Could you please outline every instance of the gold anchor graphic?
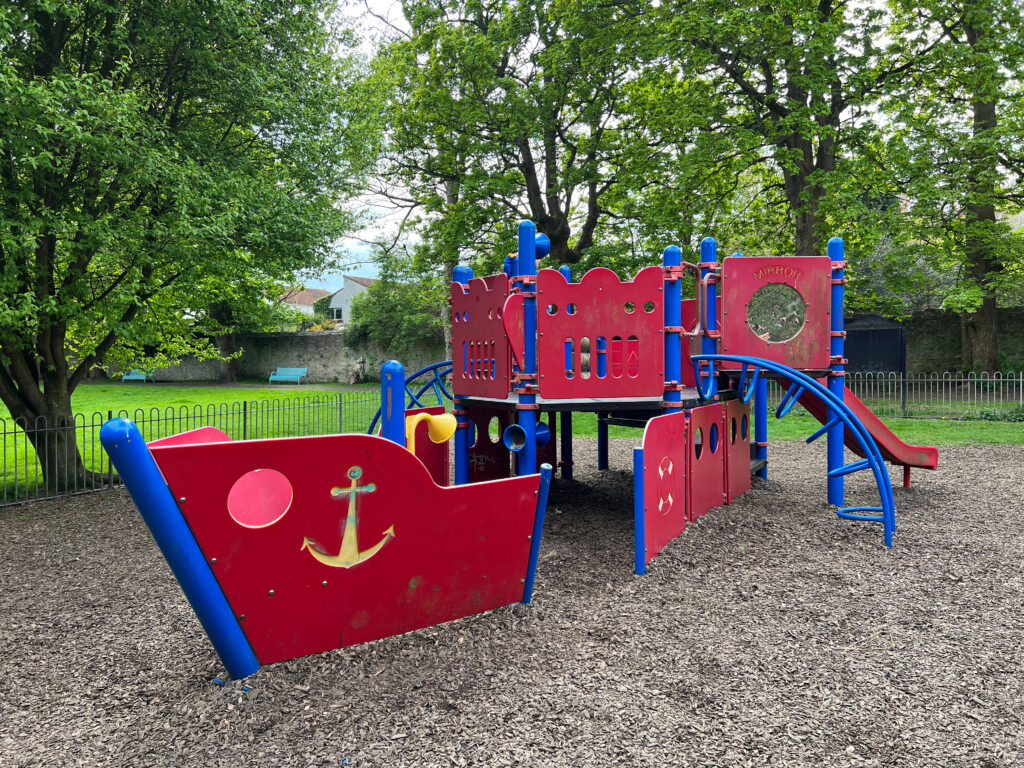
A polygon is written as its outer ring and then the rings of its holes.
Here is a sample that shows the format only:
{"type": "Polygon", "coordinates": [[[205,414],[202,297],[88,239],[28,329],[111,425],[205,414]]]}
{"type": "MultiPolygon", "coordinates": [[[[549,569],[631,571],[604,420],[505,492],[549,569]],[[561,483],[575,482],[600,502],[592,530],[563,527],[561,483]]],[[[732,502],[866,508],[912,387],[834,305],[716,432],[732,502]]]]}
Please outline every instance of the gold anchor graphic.
{"type": "Polygon", "coordinates": [[[300,550],[308,550],[313,557],[323,564],[334,567],[349,568],[372,557],[395,535],[394,524],[385,530],[383,537],[378,543],[368,549],[359,551],[356,527],[356,497],[358,493],[368,493],[376,490],[375,483],[359,487],[358,482],[363,470],[358,466],[352,466],[347,473],[352,482],[348,488],[333,487],[330,494],[335,497],[348,496],[349,502],[341,549],[337,555],[328,555],[311,539],[305,536],[300,550]]]}

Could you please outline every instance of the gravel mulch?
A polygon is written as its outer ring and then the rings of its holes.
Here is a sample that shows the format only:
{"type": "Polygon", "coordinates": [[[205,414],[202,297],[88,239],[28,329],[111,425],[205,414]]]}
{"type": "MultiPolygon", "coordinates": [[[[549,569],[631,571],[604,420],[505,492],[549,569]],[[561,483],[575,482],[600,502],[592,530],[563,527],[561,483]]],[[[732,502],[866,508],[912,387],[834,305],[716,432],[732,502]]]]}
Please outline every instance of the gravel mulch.
{"type": "MultiPolygon", "coordinates": [[[[645,578],[631,574],[631,441],[612,441],[612,471],[596,473],[592,440],[577,444],[577,481],[553,488],[533,607],[514,606],[403,636],[265,667],[243,683],[212,684],[223,669],[126,493],[117,491],[0,510],[0,767],[19,766],[606,766],[1014,766],[1024,761],[1024,512],[1020,505],[1024,451],[1019,445],[943,449],[939,472],[915,472],[912,490],[896,489],[898,531],[894,550],[883,548],[880,525],[839,521],[824,503],[823,446],[773,445],[769,479],[728,507],[711,511],[653,561],[645,578]]],[[[870,501],[873,491],[862,473],[849,478],[850,498],[870,501]]]]}

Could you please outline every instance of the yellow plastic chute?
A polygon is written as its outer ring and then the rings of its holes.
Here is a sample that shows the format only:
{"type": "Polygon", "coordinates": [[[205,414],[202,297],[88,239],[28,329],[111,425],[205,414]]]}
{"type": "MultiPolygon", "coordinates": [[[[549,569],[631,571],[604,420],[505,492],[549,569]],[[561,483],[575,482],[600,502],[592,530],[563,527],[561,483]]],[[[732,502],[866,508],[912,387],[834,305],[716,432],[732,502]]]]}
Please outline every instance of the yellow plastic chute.
{"type": "Polygon", "coordinates": [[[406,444],[407,448],[410,452],[415,453],[415,434],[418,424],[425,420],[428,426],[428,436],[433,443],[443,443],[450,439],[456,431],[457,423],[455,416],[449,413],[437,414],[419,413],[407,417],[405,422],[406,444]]]}

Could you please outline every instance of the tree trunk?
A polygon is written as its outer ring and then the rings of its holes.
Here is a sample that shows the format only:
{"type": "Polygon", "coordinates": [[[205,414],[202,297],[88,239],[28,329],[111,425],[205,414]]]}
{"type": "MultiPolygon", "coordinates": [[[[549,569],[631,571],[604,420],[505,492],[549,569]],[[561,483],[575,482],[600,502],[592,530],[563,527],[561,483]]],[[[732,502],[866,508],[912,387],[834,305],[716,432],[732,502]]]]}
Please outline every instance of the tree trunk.
{"type": "Polygon", "coordinates": [[[226,333],[215,336],[218,351],[222,358],[219,365],[218,382],[222,384],[236,382],[238,377],[238,358],[234,356],[237,350],[236,341],[234,333],[226,333]]]}

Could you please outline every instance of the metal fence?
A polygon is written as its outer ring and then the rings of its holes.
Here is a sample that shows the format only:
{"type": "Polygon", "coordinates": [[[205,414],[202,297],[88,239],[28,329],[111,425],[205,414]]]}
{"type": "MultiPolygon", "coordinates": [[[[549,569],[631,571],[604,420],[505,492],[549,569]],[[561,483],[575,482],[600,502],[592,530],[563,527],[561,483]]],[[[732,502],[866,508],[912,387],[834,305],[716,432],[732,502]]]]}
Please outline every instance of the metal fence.
{"type": "MultiPolygon", "coordinates": [[[[1024,373],[1001,374],[997,373],[926,373],[902,375],[894,372],[856,372],[847,374],[844,379],[846,386],[881,418],[936,418],[959,419],[983,418],[1004,419],[1024,411],[1024,373]]],[[[783,388],[773,383],[769,388],[769,406],[776,407],[784,392],[783,388]]]]}
{"type": "Polygon", "coordinates": [[[379,393],[373,389],[316,396],[254,400],[218,404],[99,412],[75,415],[71,422],[48,423],[43,417],[28,424],[24,419],[0,419],[3,481],[0,491],[0,506],[27,501],[92,491],[120,485],[99,440],[99,431],[103,423],[117,416],[124,416],[134,421],[147,441],[206,426],[216,427],[237,440],[265,438],[366,432],[379,406],[379,393]]]}

